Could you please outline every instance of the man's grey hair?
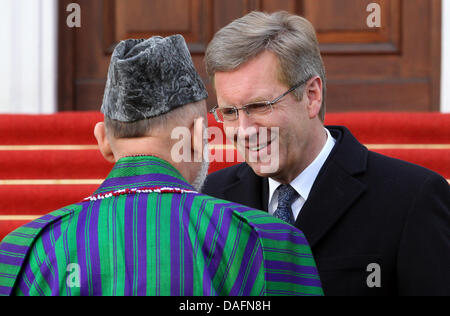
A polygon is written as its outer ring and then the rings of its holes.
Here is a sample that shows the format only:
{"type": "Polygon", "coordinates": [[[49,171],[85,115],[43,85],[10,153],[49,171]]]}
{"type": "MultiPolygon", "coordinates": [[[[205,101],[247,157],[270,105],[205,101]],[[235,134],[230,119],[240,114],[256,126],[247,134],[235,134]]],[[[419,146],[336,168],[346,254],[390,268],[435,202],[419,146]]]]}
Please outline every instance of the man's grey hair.
{"type": "MultiPolygon", "coordinates": [[[[303,80],[307,80],[315,76],[319,76],[323,82],[322,105],[319,117],[324,121],[326,106],[325,102],[326,90],[326,74],[315,31],[311,23],[302,17],[282,11],[271,14],[260,12],[252,12],[234,21],[217,32],[208,47],[205,56],[206,70],[213,83],[215,72],[225,72],[234,70],[256,56],[265,51],[271,51],[279,58],[280,67],[279,80],[290,88],[303,80]]],[[[304,90],[299,88],[295,92],[297,99],[301,102],[304,90]]]]}
{"type": "Polygon", "coordinates": [[[105,116],[105,125],[107,133],[115,138],[136,138],[151,135],[162,130],[166,130],[170,134],[172,130],[171,127],[186,126],[192,123],[193,120],[198,117],[202,117],[206,119],[206,104],[204,99],[202,101],[191,103],[175,109],[165,114],[155,117],[134,122],[122,122],[115,120],[113,120],[105,116]]]}

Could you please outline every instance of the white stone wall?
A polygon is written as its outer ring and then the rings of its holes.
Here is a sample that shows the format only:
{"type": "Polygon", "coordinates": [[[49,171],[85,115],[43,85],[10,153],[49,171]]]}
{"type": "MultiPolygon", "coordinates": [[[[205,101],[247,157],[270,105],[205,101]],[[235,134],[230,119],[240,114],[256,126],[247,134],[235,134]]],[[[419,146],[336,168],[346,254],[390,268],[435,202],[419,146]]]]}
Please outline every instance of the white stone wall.
{"type": "Polygon", "coordinates": [[[56,0],[0,0],[0,40],[2,44],[0,51],[0,113],[28,113],[32,114],[43,113],[53,113],[57,110],[56,101],[57,47],[57,34],[56,30],[57,20],[56,0]]]}

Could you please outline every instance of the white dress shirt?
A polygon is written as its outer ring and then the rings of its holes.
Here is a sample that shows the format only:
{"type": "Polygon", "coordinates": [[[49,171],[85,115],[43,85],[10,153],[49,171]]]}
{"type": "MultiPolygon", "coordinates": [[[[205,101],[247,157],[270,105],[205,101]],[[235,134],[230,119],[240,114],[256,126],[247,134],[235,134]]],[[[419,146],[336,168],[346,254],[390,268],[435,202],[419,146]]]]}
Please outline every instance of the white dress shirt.
{"type": "MultiPolygon", "coordinates": [[[[299,197],[294,202],[291,207],[293,212],[294,218],[296,220],[302,208],[308,197],[312,187],[321,169],[335,145],[336,141],[331,135],[329,131],[325,128],[327,135],[327,139],[326,143],[319,154],[311,164],[289,184],[299,193],[299,197]]],[[[278,193],[277,188],[282,184],[270,178],[269,179],[269,205],[268,207],[269,213],[273,215],[277,208],[278,204],[278,193]]]]}

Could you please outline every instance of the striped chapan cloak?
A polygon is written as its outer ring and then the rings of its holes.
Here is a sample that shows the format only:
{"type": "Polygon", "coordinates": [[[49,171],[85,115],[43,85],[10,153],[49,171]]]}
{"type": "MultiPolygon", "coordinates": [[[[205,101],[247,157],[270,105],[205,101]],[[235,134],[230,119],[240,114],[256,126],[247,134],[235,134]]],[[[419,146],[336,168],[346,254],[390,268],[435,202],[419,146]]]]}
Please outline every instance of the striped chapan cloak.
{"type": "Polygon", "coordinates": [[[109,176],[95,193],[81,202],[58,210],[18,229],[6,237],[0,245],[0,295],[159,295],[192,296],[227,295],[323,295],[317,269],[309,246],[301,231],[265,213],[236,204],[197,193],[170,164],[157,157],[124,157],[116,163],[109,176]]]}

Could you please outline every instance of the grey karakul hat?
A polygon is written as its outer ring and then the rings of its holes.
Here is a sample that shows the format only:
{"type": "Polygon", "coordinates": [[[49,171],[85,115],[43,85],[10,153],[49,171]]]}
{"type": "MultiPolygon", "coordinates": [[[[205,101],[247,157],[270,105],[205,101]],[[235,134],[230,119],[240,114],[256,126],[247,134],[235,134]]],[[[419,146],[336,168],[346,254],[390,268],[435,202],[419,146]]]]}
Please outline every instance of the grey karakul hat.
{"type": "Polygon", "coordinates": [[[166,113],[183,105],[200,101],[206,99],[208,95],[204,85],[194,67],[191,56],[184,39],[180,34],[164,38],[156,36],[146,40],[131,39],[120,42],[112,54],[101,110],[104,115],[111,119],[123,122],[132,122],[158,116],[166,113]]]}

